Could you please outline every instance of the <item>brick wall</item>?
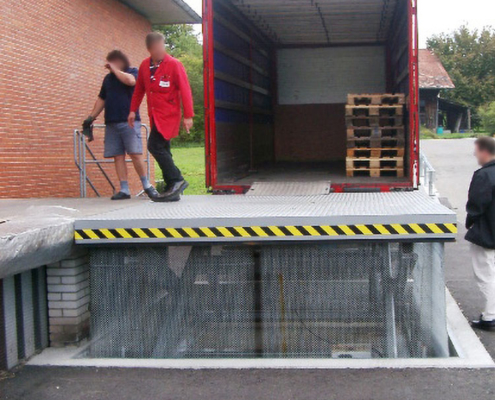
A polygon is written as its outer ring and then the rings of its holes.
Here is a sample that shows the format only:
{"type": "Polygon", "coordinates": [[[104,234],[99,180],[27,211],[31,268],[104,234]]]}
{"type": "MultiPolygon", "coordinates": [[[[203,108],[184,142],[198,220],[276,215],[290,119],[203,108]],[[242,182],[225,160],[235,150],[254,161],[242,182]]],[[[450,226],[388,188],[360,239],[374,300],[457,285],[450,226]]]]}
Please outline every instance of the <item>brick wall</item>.
{"type": "MultiPolygon", "coordinates": [[[[0,197],[43,197],[48,196],[79,197],[79,176],[73,161],[73,129],[79,127],[92,108],[105,73],[104,60],[109,49],[118,48],[127,53],[133,66],[137,66],[147,54],[144,44],[144,36],[151,28],[147,20],[116,0],[0,0],[0,12],[2,19],[0,37],[0,150],[0,197]]],[[[108,185],[94,168],[89,168],[89,175],[104,196],[111,193],[108,185]]],[[[91,144],[97,156],[102,157],[103,131],[97,131],[97,140],[91,144]]],[[[130,164],[131,189],[135,192],[140,189],[140,184],[130,164]]],[[[116,183],[113,165],[107,164],[105,168],[116,183]]],[[[141,114],[146,115],[144,106],[141,114]]],[[[97,121],[103,122],[103,115],[97,121]]],[[[88,187],[88,194],[93,192],[88,187]]]]}
{"type": "Polygon", "coordinates": [[[90,316],[89,307],[90,296],[89,269],[89,257],[84,251],[78,250],[71,257],[56,263],[47,266],[47,288],[49,324],[49,331],[50,345],[53,347],[77,343],[89,335],[89,320],[90,316]]]}

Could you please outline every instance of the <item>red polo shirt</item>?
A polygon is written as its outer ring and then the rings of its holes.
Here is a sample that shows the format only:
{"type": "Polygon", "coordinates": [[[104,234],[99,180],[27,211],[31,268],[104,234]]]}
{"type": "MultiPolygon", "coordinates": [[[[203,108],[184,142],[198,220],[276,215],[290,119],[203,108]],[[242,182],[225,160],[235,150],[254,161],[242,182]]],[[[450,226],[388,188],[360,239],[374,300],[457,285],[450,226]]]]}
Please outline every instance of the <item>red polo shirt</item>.
{"type": "Polygon", "coordinates": [[[136,113],[146,93],[147,98],[148,112],[150,120],[156,127],[161,134],[168,140],[178,136],[181,122],[181,101],[184,113],[184,118],[192,118],[194,115],[192,94],[186,71],[184,67],[180,61],[166,54],[164,59],[155,71],[153,78],[151,78],[150,68],[151,64],[151,58],[145,59],[140,66],[134,92],[131,103],[130,110],[136,113]]]}

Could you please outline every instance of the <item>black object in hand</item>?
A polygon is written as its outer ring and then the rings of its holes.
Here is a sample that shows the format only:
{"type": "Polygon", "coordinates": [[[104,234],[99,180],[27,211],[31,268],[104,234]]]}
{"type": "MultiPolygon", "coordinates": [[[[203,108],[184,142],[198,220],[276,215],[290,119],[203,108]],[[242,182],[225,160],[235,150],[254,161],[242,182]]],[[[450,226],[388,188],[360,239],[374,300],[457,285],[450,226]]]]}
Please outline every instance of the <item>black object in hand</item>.
{"type": "Polygon", "coordinates": [[[91,116],[90,116],[84,120],[82,126],[82,133],[88,138],[88,142],[90,142],[94,140],[93,131],[93,127],[92,123],[94,122],[95,118],[91,116]]]}

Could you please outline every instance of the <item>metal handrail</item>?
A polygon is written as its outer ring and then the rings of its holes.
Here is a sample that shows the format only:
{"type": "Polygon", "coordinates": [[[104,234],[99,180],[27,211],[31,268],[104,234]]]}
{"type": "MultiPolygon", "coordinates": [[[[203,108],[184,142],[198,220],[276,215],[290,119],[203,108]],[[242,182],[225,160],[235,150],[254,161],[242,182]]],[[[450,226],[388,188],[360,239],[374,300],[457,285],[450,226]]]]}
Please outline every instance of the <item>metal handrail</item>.
{"type": "MultiPolygon", "coordinates": [[[[88,176],[87,171],[87,164],[95,164],[101,172],[115,194],[115,186],[101,164],[114,163],[114,160],[108,159],[99,159],[97,158],[85,139],[85,137],[78,129],[74,129],[73,133],[74,151],[74,162],[79,171],[80,189],[80,197],[84,198],[87,197],[87,183],[89,185],[97,197],[102,197],[94,184],[88,176]],[[86,158],[88,153],[91,158],[86,158]]],[[[147,178],[150,179],[151,175],[150,153],[146,149],[146,156],[145,161],[147,165],[147,178]]],[[[149,137],[149,127],[145,124],[141,124],[141,128],[145,130],[146,143],[149,137]]],[[[105,128],[105,124],[94,124],[93,128],[103,129],[105,128]]],[[[132,162],[132,160],[125,158],[127,163],[132,162]]],[[[139,196],[145,191],[141,191],[136,195],[139,196]]]]}
{"type": "Polygon", "coordinates": [[[436,171],[430,163],[426,156],[423,152],[420,152],[420,178],[424,185],[429,196],[433,197],[436,195],[434,182],[435,184],[436,171]]]}

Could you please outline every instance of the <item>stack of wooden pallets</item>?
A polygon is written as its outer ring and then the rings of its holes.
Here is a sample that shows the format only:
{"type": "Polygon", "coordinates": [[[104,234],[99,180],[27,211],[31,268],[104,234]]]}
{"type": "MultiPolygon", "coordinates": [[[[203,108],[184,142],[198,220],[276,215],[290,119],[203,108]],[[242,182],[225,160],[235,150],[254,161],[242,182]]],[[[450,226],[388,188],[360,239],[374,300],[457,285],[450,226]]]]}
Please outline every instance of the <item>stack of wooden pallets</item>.
{"type": "Polygon", "coordinates": [[[349,94],[346,109],[347,139],[347,151],[346,166],[347,176],[369,176],[374,177],[389,176],[404,177],[404,155],[405,137],[404,118],[403,114],[405,101],[405,96],[401,94],[349,94]]]}

